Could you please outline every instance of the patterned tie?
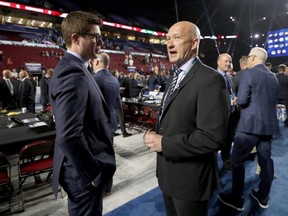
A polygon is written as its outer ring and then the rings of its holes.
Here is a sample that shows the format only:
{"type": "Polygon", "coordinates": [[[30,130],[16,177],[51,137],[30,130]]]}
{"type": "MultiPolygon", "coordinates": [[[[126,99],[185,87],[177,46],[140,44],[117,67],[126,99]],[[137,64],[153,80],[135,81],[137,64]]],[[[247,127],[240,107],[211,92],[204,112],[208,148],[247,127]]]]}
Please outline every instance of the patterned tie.
{"type": "Polygon", "coordinates": [[[226,85],[226,89],[228,90],[229,94],[231,94],[231,86],[229,80],[229,76],[228,78],[227,74],[225,74],[224,77],[226,85]]]}
{"type": "Polygon", "coordinates": [[[230,79],[227,75],[226,73],[224,76],[224,77],[226,84],[226,89],[227,89],[229,94],[229,98],[231,102],[230,107],[230,113],[233,113],[235,110],[235,106],[236,105],[232,104],[232,99],[234,99],[235,95],[232,88],[232,84],[230,79]]]}
{"type": "Polygon", "coordinates": [[[14,90],[13,87],[12,83],[11,83],[10,79],[6,79],[6,83],[10,91],[11,95],[15,94],[14,93],[14,91],[12,90],[14,90]]]}
{"type": "Polygon", "coordinates": [[[166,106],[168,101],[169,101],[170,97],[172,94],[175,88],[178,78],[179,74],[183,71],[179,68],[174,72],[174,75],[171,83],[168,90],[167,91],[166,97],[164,99],[163,104],[162,108],[163,106],[163,110],[164,110],[166,106]]]}

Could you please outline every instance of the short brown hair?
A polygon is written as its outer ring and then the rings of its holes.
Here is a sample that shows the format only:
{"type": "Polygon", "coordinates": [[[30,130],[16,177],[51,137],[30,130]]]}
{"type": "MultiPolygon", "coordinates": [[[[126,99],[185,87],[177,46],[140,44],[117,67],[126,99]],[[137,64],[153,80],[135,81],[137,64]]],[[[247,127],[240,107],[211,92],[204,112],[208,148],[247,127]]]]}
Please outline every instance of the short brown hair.
{"type": "Polygon", "coordinates": [[[81,33],[83,34],[88,33],[90,24],[91,25],[102,25],[102,16],[99,14],[94,14],[82,11],[72,11],[74,12],[70,12],[62,22],[61,27],[61,29],[63,37],[66,47],[70,47],[72,45],[71,36],[74,33],[81,33]]]}

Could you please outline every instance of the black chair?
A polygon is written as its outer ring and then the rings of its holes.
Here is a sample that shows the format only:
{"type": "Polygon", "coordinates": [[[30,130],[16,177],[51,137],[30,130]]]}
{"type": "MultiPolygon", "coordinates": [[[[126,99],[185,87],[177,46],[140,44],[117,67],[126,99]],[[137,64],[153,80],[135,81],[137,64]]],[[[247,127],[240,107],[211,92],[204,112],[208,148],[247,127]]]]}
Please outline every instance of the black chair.
{"type": "Polygon", "coordinates": [[[55,140],[39,140],[26,145],[21,149],[18,162],[19,187],[20,194],[22,203],[22,210],[26,209],[25,208],[24,203],[36,200],[52,194],[52,190],[49,189],[49,192],[45,192],[43,195],[43,191],[37,191],[38,196],[29,197],[29,199],[24,199],[24,195],[23,192],[33,189],[38,189],[43,186],[47,186],[47,184],[51,184],[50,178],[52,174],[53,166],[54,141],[55,140]],[[34,177],[34,184],[31,184],[31,182],[25,182],[30,177],[34,177]],[[23,184],[28,183],[25,185],[23,184]]]}
{"type": "Polygon", "coordinates": [[[0,215],[11,215],[11,204],[12,194],[13,188],[11,182],[11,166],[9,162],[5,156],[0,151],[0,215]]]}

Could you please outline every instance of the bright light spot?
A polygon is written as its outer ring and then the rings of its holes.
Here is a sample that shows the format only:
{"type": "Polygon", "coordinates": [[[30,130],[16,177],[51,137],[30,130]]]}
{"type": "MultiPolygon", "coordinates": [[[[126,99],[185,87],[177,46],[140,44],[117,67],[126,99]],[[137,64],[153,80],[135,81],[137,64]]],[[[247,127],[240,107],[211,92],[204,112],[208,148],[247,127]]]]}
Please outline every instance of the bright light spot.
{"type": "Polygon", "coordinates": [[[259,34],[255,34],[254,38],[259,38],[259,34]]]}
{"type": "Polygon", "coordinates": [[[261,18],[264,20],[266,20],[266,17],[261,18]]]}

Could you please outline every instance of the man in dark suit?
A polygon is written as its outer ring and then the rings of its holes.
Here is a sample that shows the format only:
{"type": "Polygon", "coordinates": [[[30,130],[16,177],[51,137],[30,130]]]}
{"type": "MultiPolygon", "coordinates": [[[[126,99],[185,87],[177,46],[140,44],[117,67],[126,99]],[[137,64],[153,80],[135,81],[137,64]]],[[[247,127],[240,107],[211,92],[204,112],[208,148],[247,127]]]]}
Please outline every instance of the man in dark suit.
{"type": "Polygon", "coordinates": [[[111,120],[110,113],[102,94],[92,75],[92,71],[88,70],[88,60],[96,58],[102,44],[100,27],[101,21],[97,15],[80,11],[75,11],[68,14],[68,16],[62,21],[61,28],[64,40],[68,49],[57,65],[50,82],[49,94],[53,112],[55,116],[56,132],[55,148],[53,170],[53,190],[57,197],[58,185],[58,181],[68,195],[68,207],[69,215],[95,215],[97,216],[102,215],[102,202],[105,185],[110,181],[116,169],[115,162],[115,157],[109,125],[111,120]]]}
{"type": "Polygon", "coordinates": [[[26,69],[20,69],[19,75],[21,82],[19,86],[18,97],[17,95],[19,102],[19,107],[21,108],[26,107],[29,112],[35,113],[35,87],[30,78],[29,79],[29,75],[26,69]]]}
{"type": "MultiPolygon", "coordinates": [[[[288,67],[285,66],[287,65],[282,64],[280,65],[279,66],[280,69],[281,67],[283,72],[277,74],[277,78],[279,83],[279,100],[278,102],[284,105],[286,110],[286,113],[288,113],[288,67]]],[[[288,127],[288,119],[286,116],[286,118],[284,121],[285,127],[288,127]]]]}
{"type": "Polygon", "coordinates": [[[197,56],[199,48],[200,38],[200,32],[197,26],[191,22],[183,21],[175,24],[170,28],[167,34],[167,48],[170,62],[177,65],[177,69],[171,82],[164,94],[158,125],[155,132],[147,132],[144,137],[144,142],[147,147],[153,151],[157,152],[157,175],[159,185],[163,193],[167,216],[186,216],[191,215],[204,216],[208,216],[208,201],[215,188],[218,186],[218,172],[216,156],[219,149],[224,142],[226,134],[228,114],[229,110],[224,79],[217,71],[203,64],[197,56]]]}
{"type": "Polygon", "coordinates": [[[45,72],[40,80],[39,84],[40,86],[40,95],[41,93],[40,101],[42,105],[44,111],[49,104],[50,104],[49,99],[49,83],[52,75],[54,71],[55,70],[51,68],[46,71],[45,72]]]}
{"type": "Polygon", "coordinates": [[[223,168],[226,170],[231,170],[232,168],[230,157],[230,153],[233,140],[239,116],[238,110],[236,108],[234,104],[235,94],[234,86],[233,85],[229,74],[228,73],[232,66],[232,60],[231,56],[227,53],[223,53],[218,56],[217,63],[217,70],[223,77],[225,81],[226,85],[227,95],[228,101],[230,105],[230,110],[229,114],[227,131],[226,138],[221,150],[221,155],[223,163],[223,168]]]}
{"type": "MultiPolygon", "coordinates": [[[[118,128],[118,124],[117,117],[114,106],[119,106],[120,90],[120,86],[118,81],[116,77],[115,77],[109,72],[108,67],[109,69],[110,58],[108,54],[106,53],[101,53],[97,55],[97,58],[92,60],[92,64],[93,68],[95,74],[93,75],[101,91],[109,109],[111,117],[111,120],[109,125],[111,134],[111,138],[113,139],[115,132],[118,128]]],[[[105,189],[105,193],[107,194],[111,193],[112,186],[112,182],[108,183],[105,189]]]]}
{"type": "MultiPolygon", "coordinates": [[[[120,87],[118,79],[110,73],[109,69],[110,58],[108,54],[106,53],[100,53],[97,57],[96,59],[92,60],[92,64],[94,71],[95,72],[94,77],[104,97],[108,106],[111,116],[110,126],[112,137],[118,128],[118,125],[116,109],[122,106],[122,104],[120,96],[120,87]]],[[[127,137],[133,135],[129,133],[124,129],[122,132],[123,133],[123,137],[127,137]]]]}
{"type": "Polygon", "coordinates": [[[241,75],[247,68],[247,60],[248,56],[244,55],[246,56],[242,56],[239,60],[240,69],[232,79],[233,84],[235,91],[236,96],[238,91],[240,79],[241,75]]]}
{"type": "Polygon", "coordinates": [[[3,79],[0,79],[0,102],[2,102],[2,109],[11,110],[15,109],[17,108],[16,101],[16,96],[15,96],[17,91],[14,82],[11,78],[11,71],[7,69],[6,69],[2,71],[3,79]]]}
{"type": "Polygon", "coordinates": [[[113,137],[114,133],[118,128],[117,118],[116,115],[114,107],[120,94],[120,87],[117,78],[112,75],[109,71],[109,67],[110,59],[109,55],[106,53],[102,53],[98,54],[96,59],[91,60],[92,66],[94,73],[93,75],[100,89],[108,107],[111,115],[111,120],[109,125],[110,127],[111,133],[111,137],[113,137]]]}
{"type": "Polygon", "coordinates": [[[223,193],[219,194],[219,199],[226,205],[240,211],[244,211],[244,201],[242,197],[244,188],[245,172],[244,163],[254,146],[256,146],[258,159],[258,162],[261,168],[260,178],[261,180],[258,186],[258,190],[252,190],[251,195],[258,203],[261,208],[268,208],[269,193],[271,188],[274,172],[273,161],[271,157],[271,140],[273,135],[279,133],[279,127],[276,115],[276,106],[278,98],[278,82],[276,77],[269,69],[265,67],[265,62],[267,58],[267,52],[262,48],[256,47],[250,50],[247,62],[248,70],[244,72],[241,76],[237,97],[237,102],[240,107],[240,118],[234,139],[234,147],[231,155],[232,165],[232,193],[227,194],[223,193]]]}

